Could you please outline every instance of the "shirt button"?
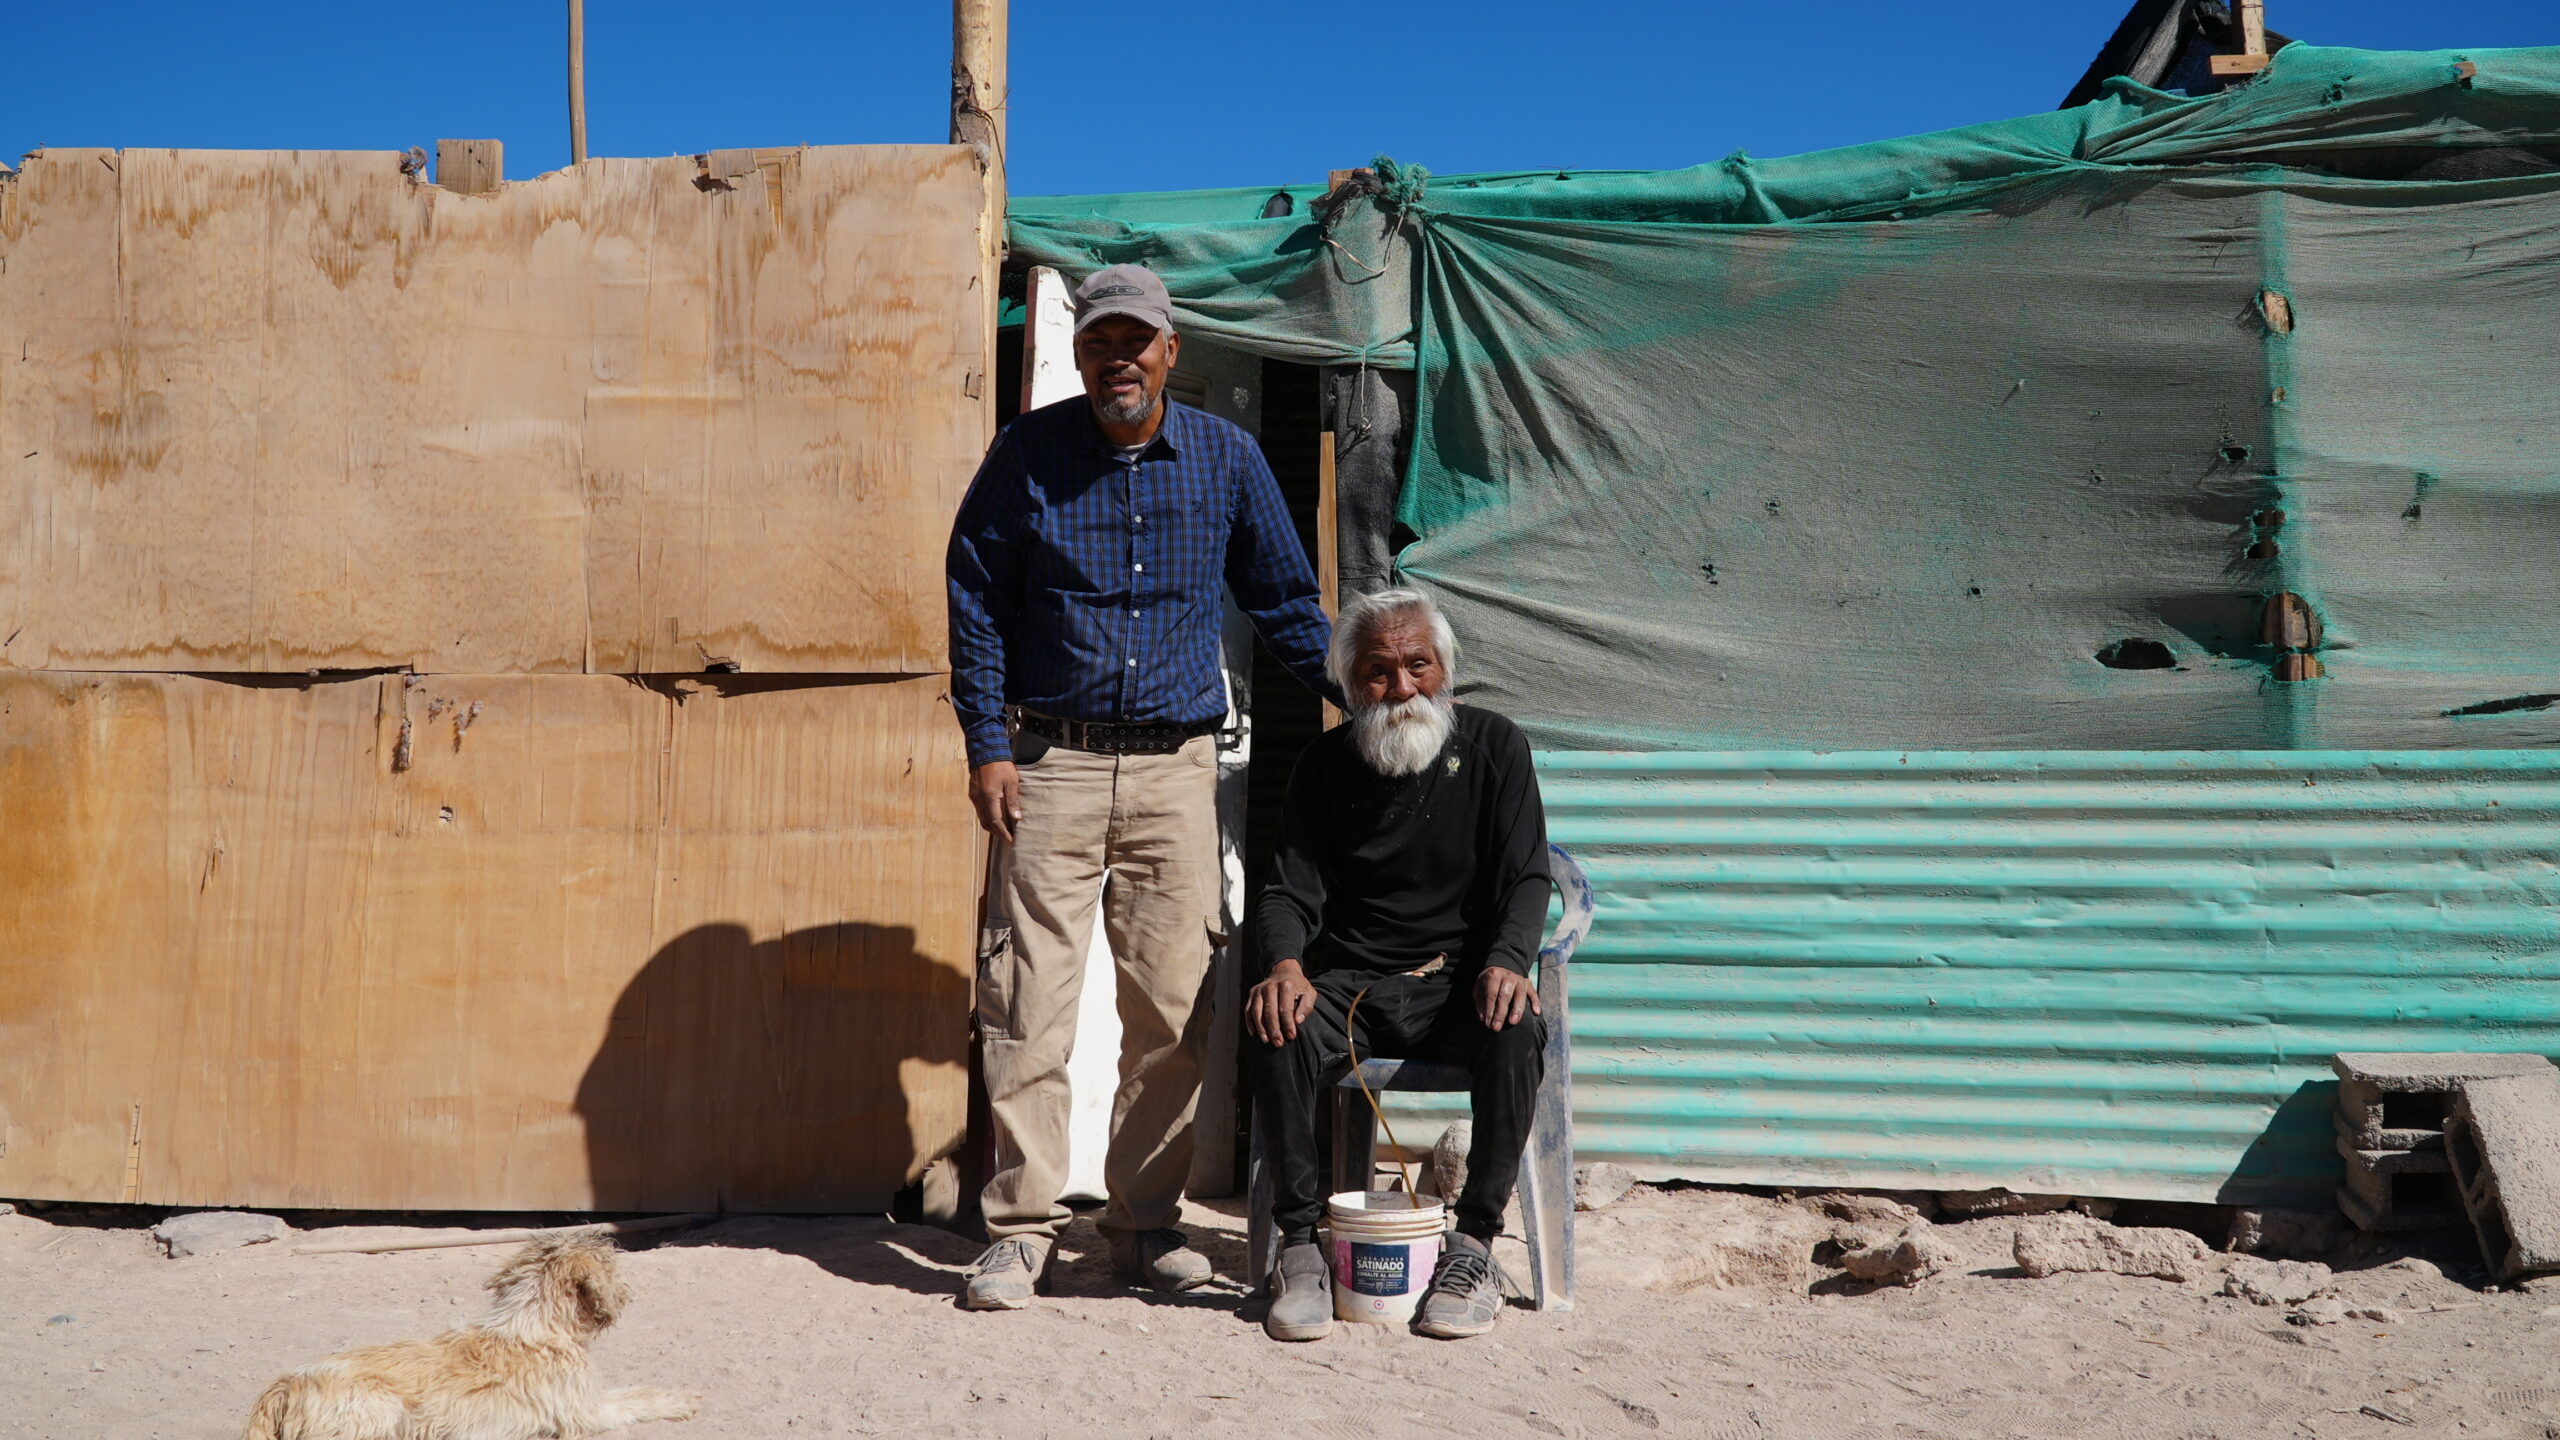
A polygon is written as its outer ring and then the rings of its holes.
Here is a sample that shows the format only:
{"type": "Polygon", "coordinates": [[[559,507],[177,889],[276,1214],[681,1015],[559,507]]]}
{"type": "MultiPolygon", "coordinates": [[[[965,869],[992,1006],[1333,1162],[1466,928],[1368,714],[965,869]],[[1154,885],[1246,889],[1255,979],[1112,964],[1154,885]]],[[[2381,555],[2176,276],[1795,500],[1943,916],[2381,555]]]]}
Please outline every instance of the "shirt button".
{"type": "Polygon", "coordinates": [[[1142,618],[1141,612],[1134,610],[1128,613],[1132,619],[1142,618]]]}
{"type": "Polygon", "coordinates": [[[1129,667],[1134,668],[1137,662],[1134,658],[1129,658],[1126,663],[1129,667]]]}
{"type": "Polygon", "coordinates": [[[1143,563],[1133,563],[1133,572],[1143,572],[1143,563]]]}

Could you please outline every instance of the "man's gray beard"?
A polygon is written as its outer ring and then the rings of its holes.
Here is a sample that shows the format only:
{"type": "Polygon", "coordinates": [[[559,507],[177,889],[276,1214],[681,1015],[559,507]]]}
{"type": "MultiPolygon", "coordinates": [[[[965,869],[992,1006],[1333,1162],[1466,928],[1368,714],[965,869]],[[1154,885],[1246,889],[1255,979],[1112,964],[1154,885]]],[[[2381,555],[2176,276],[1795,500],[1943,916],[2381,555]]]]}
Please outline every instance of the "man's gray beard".
{"type": "Polygon", "coordinates": [[[1351,721],[1357,748],[1371,768],[1388,777],[1414,776],[1430,765],[1442,752],[1454,727],[1454,701],[1444,693],[1432,696],[1416,695],[1402,702],[1383,703],[1355,711],[1351,721]]]}
{"type": "Polygon", "coordinates": [[[1142,423],[1155,411],[1160,399],[1160,391],[1143,391],[1140,395],[1121,402],[1095,404],[1096,415],[1104,424],[1127,425],[1142,423]]]}

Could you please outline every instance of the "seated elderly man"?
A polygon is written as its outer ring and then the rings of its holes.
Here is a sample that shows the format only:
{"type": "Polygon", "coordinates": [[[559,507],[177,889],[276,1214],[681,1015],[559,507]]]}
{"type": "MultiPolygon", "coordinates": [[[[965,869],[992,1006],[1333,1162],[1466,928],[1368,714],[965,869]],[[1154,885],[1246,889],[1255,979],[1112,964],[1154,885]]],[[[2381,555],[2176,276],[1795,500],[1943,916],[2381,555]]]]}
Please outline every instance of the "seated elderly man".
{"type": "Polygon", "coordinates": [[[1330,1332],[1331,1278],[1315,1234],[1328,1197],[1314,1137],[1318,1100],[1344,1072],[1353,1040],[1361,1057],[1422,1057],[1471,1067],[1474,1139],[1455,1229],[1415,1319],[1418,1332],[1447,1339],[1492,1329],[1502,1302],[1490,1255],[1519,1167],[1542,1071],[1544,1029],[1529,973],[1550,897],[1543,812],[1526,738],[1509,719],[1478,707],[1458,708],[1447,693],[1457,652],[1447,623],[1421,592],[1391,589],[1347,605],[1332,633],[1326,667],[1350,704],[1350,723],[1324,734],[1302,753],[1289,782],[1279,852],[1254,916],[1268,974],[1247,997],[1246,1027],[1261,1044],[1257,1080],[1280,1239],[1265,1330],[1276,1340],[1314,1340],[1330,1332]]]}

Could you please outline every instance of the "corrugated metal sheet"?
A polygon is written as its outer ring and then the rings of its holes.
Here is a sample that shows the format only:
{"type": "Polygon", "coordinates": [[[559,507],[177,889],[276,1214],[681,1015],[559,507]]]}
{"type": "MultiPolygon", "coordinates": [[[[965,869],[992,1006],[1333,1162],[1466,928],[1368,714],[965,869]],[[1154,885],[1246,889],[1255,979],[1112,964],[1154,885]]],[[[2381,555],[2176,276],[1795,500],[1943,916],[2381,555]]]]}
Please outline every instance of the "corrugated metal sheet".
{"type": "Polygon", "coordinates": [[[2328,1057],[2339,1050],[2560,1050],[2560,754],[2534,751],[1549,754],[1540,757],[1552,837],[1585,864],[1598,888],[1599,918],[1572,974],[1577,1140],[1584,1159],[1615,1159],[1653,1177],[1945,1188],[2000,1184],[2028,1190],[2223,1202],[2324,1195],[2335,1180],[2328,1057]]]}

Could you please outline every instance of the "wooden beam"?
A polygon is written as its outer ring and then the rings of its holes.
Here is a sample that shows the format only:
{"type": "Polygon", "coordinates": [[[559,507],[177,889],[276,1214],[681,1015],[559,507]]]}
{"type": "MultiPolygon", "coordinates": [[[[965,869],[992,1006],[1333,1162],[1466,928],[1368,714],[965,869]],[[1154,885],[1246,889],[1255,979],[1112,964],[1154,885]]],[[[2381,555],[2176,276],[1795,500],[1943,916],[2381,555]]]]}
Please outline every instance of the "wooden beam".
{"type": "MultiPolygon", "coordinates": [[[[1328,618],[1339,615],[1339,553],[1336,469],[1336,434],[1330,430],[1319,433],[1317,508],[1316,512],[1317,564],[1321,606],[1328,618]]],[[[1343,712],[1329,701],[1323,704],[1323,726],[1332,729],[1344,720],[1343,712]]]]}
{"type": "Polygon", "coordinates": [[[2263,0],[2237,0],[2234,22],[2238,30],[2242,48],[2239,54],[2211,56],[2210,69],[2216,75],[2253,74],[2267,67],[2271,60],[2266,44],[2263,0]]]}
{"type": "Polygon", "coordinates": [[[571,161],[575,165],[587,158],[586,110],[585,104],[583,0],[567,0],[568,37],[567,42],[567,70],[571,161]]]}
{"type": "Polygon", "coordinates": [[[494,139],[480,140],[441,139],[437,142],[436,181],[439,186],[458,193],[483,194],[496,192],[503,183],[503,142],[494,139]]]}
{"type": "Polygon", "coordinates": [[[1023,333],[1023,359],[1019,409],[1024,412],[1082,393],[1081,381],[1073,357],[1073,309],[1070,285],[1059,271],[1042,265],[1028,271],[1025,287],[1026,312],[1023,333]]]}

